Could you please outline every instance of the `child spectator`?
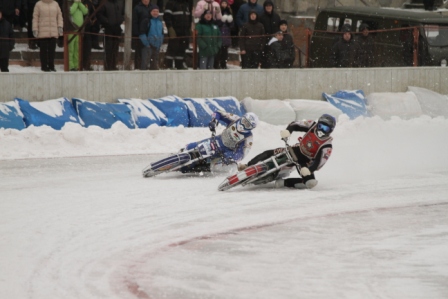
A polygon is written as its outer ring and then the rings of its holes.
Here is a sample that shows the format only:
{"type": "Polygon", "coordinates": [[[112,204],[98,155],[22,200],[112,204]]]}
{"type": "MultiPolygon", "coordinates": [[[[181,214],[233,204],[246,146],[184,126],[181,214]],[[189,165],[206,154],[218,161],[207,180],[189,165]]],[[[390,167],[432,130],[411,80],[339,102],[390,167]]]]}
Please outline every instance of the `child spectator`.
{"type": "Polygon", "coordinates": [[[214,69],[227,69],[228,54],[228,50],[232,43],[231,36],[231,31],[234,26],[234,24],[231,7],[229,5],[228,0],[222,0],[220,4],[222,15],[221,20],[217,22],[220,29],[221,34],[222,38],[222,44],[220,49],[215,59],[215,64],[214,69]]]}
{"type": "Polygon", "coordinates": [[[196,26],[198,40],[199,52],[199,69],[213,69],[215,56],[218,52],[221,46],[222,42],[219,29],[217,25],[213,24],[212,17],[212,12],[209,10],[205,10],[199,22],[196,26]]]}
{"type": "Polygon", "coordinates": [[[273,35],[275,36],[273,37],[272,37],[268,44],[267,51],[267,67],[270,68],[285,68],[285,62],[287,58],[288,53],[287,50],[283,49],[281,43],[284,37],[283,36],[283,32],[279,31],[273,35]]]}
{"type": "Polygon", "coordinates": [[[164,35],[163,34],[163,24],[159,17],[160,12],[158,6],[154,5],[155,6],[151,6],[150,13],[151,18],[143,21],[143,22],[140,26],[147,29],[147,33],[139,36],[141,41],[144,46],[142,50],[141,63],[140,70],[146,70],[148,63],[148,57],[150,64],[150,70],[159,70],[159,54],[161,46],[163,42],[164,35]]]}
{"type": "Polygon", "coordinates": [[[13,34],[14,35],[12,26],[7,20],[3,18],[1,9],[0,12],[0,66],[1,72],[9,72],[8,65],[9,67],[9,56],[14,47],[15,42],[13,38],[13,34]]]}

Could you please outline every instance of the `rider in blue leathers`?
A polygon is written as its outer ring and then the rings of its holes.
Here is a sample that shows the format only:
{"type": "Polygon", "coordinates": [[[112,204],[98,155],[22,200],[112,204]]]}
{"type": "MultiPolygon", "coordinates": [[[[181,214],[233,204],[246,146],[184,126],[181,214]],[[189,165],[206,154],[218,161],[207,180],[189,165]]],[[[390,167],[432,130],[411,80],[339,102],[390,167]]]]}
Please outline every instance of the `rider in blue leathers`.
{"type": "MultiPolygon", "coordinates": [[[[250,112],[245,114],[241,117],[224,111],[217,111],[212,116],[212,120],[209,124],[209,129],[214,133],[217,125],[219,121],[224,122],[227,126],[220,135],[205,139],[197,142],[193,142],[186,145],[185,150],[197,148],[200,155],[211,155],[211,157],[198,163],[194,163],[180,169],[183,172],[187,172],[210,171],[210,167],[212,167],[216,164],[222,163],[227,164],[241,161],[247,155],[251,148],[253,140],[252,130],[258,125],[258,118],[255,114],[250,112]]],[[[196,154],[193,151],[192,155],[196,154]]],[[[196,158],[194,155],[192,159],[196,158]]]]}

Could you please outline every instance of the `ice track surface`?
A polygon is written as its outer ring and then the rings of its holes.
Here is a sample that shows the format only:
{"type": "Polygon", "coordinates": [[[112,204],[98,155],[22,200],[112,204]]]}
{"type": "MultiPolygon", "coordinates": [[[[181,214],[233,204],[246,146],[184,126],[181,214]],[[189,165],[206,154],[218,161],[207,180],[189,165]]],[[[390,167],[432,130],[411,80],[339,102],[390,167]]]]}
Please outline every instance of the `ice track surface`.
{"type": "MultiPolygon", "coordinates": [[[[174,298],[414,298],[448,298],[448,197],[447,120],[422,120],[423,128],[420,123],[399,121],[394,124],[343,125],[335,132],[334,153],[327,165],[317,175],[320,184],[312,190],[273,189],[272,185],[238,188],[225,192],[216,191],[225,174],[207,176],[168,174],[148,179],[141,178],[141,169],[161,155],[141,155],[5,160],[0,162],[0,298],[32,299],[65,298],[174,298]]],[[[270,147],[265,143],[251,152],[252,156],[270,147]]]]}

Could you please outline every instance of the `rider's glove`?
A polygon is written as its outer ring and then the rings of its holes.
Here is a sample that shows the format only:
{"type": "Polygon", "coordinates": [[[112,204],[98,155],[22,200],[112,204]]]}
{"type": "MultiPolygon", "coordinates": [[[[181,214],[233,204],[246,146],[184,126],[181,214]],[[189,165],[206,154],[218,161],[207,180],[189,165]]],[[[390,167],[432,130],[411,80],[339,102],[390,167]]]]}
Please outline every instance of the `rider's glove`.
{"type": "Polygon", "coordinates": [[[280,133],[282,139],[289,138],[291,134],[288,130],[282,130],[280,133]]]}
{"type": "Polygon", "coordinates": [[[217,124],[215,119],[214,119],[211,121],[210,122],[208,126],[211,132],[215,132],[216,128],[216,126],[217,124]]]}
{"type": "Polygon", "coordinates": [[[311,174],[310,170],[306,167],[302,167],[300,170],[300,173],[302,177],[305,177],[311,175],[311,174]]]}

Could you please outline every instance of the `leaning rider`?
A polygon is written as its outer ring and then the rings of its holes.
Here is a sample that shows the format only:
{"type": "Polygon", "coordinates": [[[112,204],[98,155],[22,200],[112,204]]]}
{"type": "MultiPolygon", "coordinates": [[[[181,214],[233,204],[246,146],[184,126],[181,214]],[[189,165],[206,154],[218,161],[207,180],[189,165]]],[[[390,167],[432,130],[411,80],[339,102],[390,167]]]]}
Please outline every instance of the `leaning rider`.
{"type": "MultiPolygon", "coordinates": [[[[226,127],[220,135],[200,141],[187,144],[184,150],[189,150],[194,148],[198,148],[201,154],[211,154],[211,166],[221,161],[225,164],[235,163],[240,161],[247,155],[251,148],[253,140],[253,135],[251,131],[258,125],[258,117],[252,112],[247,113],[240,117],[231,113],[220,110],[212,114],[212,119],[209,124],[209,128],[211,132],[215,133],[217,124],[220,121],[226,124],[226,127]]],[[[202,162],[187,166],[181,169],[182,172],[187,172],[210,171],[207,161],[203,160],[202,162]]]]}
{"type": "MultiPolygon", "coordinates": [[[[301,178],[278,179],[275,184],[276,188],[287,187],[301,189],[310,189],[316,186],[318,182],[314,176],[314,172],[322,168],[329,158],[332,152],[332,142],[333,138],[330,135],[334,130],[336,123],[336,119],[332,116],[328,114],[323,114],[316,122],[311,120],[295,121],[289,124],[286,129],[281,131],[281,138],[288,138],[293,131],[306,132],[304,136],[299,138],[299,143],[292,146],[293,151],[297,158],[297,161],[300,166],[300,172],[301,178]]],[[[238,170],[242,170],[249,166],[254,165],[271,157],[285,151],[285,148],[279,148],[272,150],[268,150],[258,155],[249,161],[247,165],[243,164],[238,164],[238,170]]]]}

